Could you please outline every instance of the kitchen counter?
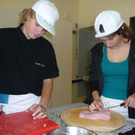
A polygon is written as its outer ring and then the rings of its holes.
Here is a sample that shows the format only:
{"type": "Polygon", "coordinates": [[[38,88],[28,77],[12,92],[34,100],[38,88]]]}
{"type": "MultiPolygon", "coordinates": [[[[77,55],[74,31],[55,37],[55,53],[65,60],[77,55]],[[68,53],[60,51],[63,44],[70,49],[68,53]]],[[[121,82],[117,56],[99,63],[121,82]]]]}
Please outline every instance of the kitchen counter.
{"type": "MultiPolygon", "coordinates": [[[[63,127],[67,125],[62,121],[61,116],[62,112],[63,112],[69,109],[79,107],[88,107],[88,104],[83,103],[79,102],[81,103],[70,104],[72,105],[67,105],[59,107],[53,108],[47,110],[48,118],[60,125],[60,127],[63,127]]],[[[130,130],[134,127],[135,127],[135,119],[126,118],[126,124],[120,129],[114,132],[106,133],[97,133],[97,135],[119,135],[117,134],[121,132],[122,133],[123,133],[130,130]]]]}

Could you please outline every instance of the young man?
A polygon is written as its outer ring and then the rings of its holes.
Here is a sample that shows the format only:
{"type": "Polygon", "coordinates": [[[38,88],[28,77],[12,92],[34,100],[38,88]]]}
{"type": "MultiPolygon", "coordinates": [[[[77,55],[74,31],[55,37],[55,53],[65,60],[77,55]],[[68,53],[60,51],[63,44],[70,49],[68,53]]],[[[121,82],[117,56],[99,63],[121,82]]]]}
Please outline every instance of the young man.
{"type": "Polygon", "coordinates": [[[6,28],[0,29],[0,43],[1,47],[0,60],[1,65],[0,68],[0,105],[3,105],[3,109],[6,114],[27,110],[25,111],[32,111],[34,119],[47,117],[46,111],[53,87],[53,77],[59,76],[59,71],[58,69],[54,50],[50,42],[49,42],[44,38],[42,37],[47,31],[54,35],[55,35],[55,22],[59,19],[59,15],[58,10],[54,5],[54,4],[47,0],[38,0],[32,7],[28,9],[24,9],[22,13],[22,18],[20,26],[16,28],[6,28]]]}

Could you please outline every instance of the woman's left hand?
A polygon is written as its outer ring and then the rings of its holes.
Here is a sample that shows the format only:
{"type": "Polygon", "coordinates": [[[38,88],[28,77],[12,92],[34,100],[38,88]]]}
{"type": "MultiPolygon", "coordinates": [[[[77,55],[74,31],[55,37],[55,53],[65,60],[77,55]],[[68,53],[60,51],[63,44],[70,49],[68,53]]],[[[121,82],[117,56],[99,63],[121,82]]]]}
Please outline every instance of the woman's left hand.
{"type": "Polygon", "coordinates": [[[38,119],[47,117],[47,115],[46,108],[43,106],[39,104],[36,104],[32,105],[28,110],[27,108],[26,113],[28,111],[32,111],[33,112],[32,117],[33,115],[33,119],[38,119]]]}
{"type": "Polygon", "coordinates": [[[131,95],[125,100],[124,99],[125,107],[128,107],[135,108],[135,93],[131,95]]]}

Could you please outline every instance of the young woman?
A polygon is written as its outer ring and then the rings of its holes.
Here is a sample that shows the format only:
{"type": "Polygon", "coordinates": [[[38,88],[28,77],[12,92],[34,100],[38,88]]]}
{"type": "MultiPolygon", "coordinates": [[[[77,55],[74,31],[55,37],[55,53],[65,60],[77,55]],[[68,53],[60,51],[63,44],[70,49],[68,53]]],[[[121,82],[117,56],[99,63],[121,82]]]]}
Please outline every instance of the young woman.
{"type": "Polygon", "coordinates": [[[0,29],[0,46],[1,44],[0,61],[1,64],[0,69],[0,103],[3,107],[3,110],[6,114],[23,111],[25,110],[34,112],[32,114],[34,119],[47,117],[46,111],[53,87],[53,78],[59,76],[59,71],[58,69],[54,50],[50,42],[49,42],[44,38],[42,37],[47,31],[54,35],[55,35],[55,23],[59,17],[58,9],[54,5],[54,4],[47,0],[39,0],[29,9],[25,9],[22,13],[22,18],[20,26],[16,28],[6,28],[0,29]]]}
{"type": "Polygon", "coordinates": [[[95,25],[94,25],[96,33],[95,37],[100,38],[102,42],[94,46],[94,48],[90,51],[92,52],[89,77],[90,89],[91,93],[88,98],[87,102],[90,104],[89,109],[92,110],[98,109],[101,110],[108,107],[118,105],[124,102],[126,104],[122,107],[118,107],[114,108],[111,109],[121,114],[126,117],[135,118],[135,63],[135,43],[134,34],[131,28],[127,26],[121,18],[120,14],[118,13],[119,12],[107,10],[109,11],[104,11],[100,13],[97,17],[95,21],[95,25]]]}

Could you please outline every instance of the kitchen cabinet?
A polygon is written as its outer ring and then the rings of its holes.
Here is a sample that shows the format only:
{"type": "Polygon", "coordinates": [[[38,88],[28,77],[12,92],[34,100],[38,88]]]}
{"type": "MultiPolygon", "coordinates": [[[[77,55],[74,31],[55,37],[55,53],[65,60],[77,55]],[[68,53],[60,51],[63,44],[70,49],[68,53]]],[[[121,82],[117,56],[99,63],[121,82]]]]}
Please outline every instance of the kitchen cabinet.
{"type": "Polygon", "coordinates": [[[49,33],[45,36],[48,36],[46,37],[52,44],[55,50],[57,61],[59,69],[59,72],[60,76],[56,78],[54,78],[54,86],[52,96],[50,101],[49,104],[48,108],[56,107],[65,105],[70,104],[71,104],[72,98],[71,100],[72,94],[72,23],[68,21],[62,20],[58,20],[55,27],[56,29],[56,34],[57,35],[53,36],[48,35],[49,33]]]}

